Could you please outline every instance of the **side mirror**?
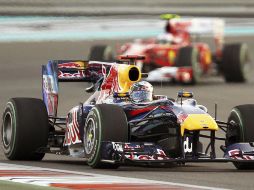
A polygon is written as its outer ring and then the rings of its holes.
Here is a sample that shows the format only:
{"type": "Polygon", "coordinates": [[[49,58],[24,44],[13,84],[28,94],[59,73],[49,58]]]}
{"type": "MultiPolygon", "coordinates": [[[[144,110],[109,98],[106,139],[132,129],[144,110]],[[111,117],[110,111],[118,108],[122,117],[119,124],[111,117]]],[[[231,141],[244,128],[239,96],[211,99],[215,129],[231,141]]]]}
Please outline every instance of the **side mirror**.
{"type": "Polygon", "coordinates": [[[128,92],[124,93],[120,93],[114,92],[113,97],[116,98],[124,98],[129,97],[129,93],[128,92]]]}
{"type": "Polygon", "coordinates": [[[148,73],[141,73],[141,78],[148,78],[148,73]]]}
{"type": "Polygon", "coordinates": [[[192,98],[193,97],[193,93],[192,92],[184,91],[179,91],[177,95],[178,98],[192,98]]]}

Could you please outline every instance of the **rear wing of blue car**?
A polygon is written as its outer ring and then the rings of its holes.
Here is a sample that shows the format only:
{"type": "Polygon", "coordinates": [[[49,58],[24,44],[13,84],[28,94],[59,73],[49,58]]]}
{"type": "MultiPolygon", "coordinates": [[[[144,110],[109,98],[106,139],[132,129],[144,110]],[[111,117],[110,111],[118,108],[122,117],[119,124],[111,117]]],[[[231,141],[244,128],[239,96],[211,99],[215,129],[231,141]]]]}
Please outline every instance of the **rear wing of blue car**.
{"type": "Polygon", "coordinates": [[[50,60],[47,64],[42,66],[42,92],[43,100],[47,108],[48,115],[52,117],[57,117],[58,97],[58,82],[93,82],[97,80],[101,77],[101,69],[103,64],[91,64],[87,61],[77,60],[50,60]]]}

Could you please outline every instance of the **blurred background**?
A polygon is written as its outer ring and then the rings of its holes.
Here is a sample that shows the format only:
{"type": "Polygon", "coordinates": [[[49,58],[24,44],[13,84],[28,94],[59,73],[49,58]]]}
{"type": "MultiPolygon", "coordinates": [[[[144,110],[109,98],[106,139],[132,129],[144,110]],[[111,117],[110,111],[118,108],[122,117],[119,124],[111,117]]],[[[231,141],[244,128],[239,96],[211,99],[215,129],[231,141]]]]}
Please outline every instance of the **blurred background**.
{"type": "MultiPolygon", "coordinates": [[[[24,96],[41,97],[41,65],[46,64],[49,59],[88,59],[88,54],[91,47],[97,44],[104,44],[109,45],[114,49],[125,42],[138,38],[154,37],[164,31],[165,21],[160,19],[159,15],[165,13],[173,13],[178,14],[184,17],[206,18],[213,17],[223,18],[225,25],[224,33],[226,42],[243,42],[248,43],[250,58],[254,51],[254,1],[250,0],[195,0],[191,1],[187,0],[180,0],[176,1],[170,0],[127,0],[123,1],[107,0],[0,0],[0,58],[1,56],[0,83],[1,90],[0,97],[0,108],[3,109],[8,98],[15,96],[24,96]]],[[[253,103],[253,79],[252,64],[250,64],[251,75],[248,82],[244,84],[226,84],[221,77],[215,77],[205,80],[199,84],[194,86],[168,85],[157,85],[156,88],[159,94],[165,94],[172,97],[176,97],[176,92],[180,89],[187,89],[192,90],[200,103],[205,104],[212,110],[215,102],[221,105],[218,113],[225,120],[228,112],[235,104],[249,103],[253,103]]],[[[86,84],[63,84],[60,90],[60,109],[59,113],[64,114],[74,105],[85,100],[88,96],[84,91],[86,84]]],[[[204,36],[203,41],[211,42],[210,36],[204,36]]]]}
{"type": "MultiPolygon", "coordinates": [[[[1,87],[0,106],[2,110],[9,97],[18,96],[27,96],[40,97],[40,68],[42,64],[46,64],[49,59],[87,59],[91,47],[98,44],[104,44],[109,45],[114,49],[124,43],[137,38],[143,38],[154,37],[164,31],[165,21],[159,19],[159,15],[165,13],[173,13],[178,14],[184,17],[193,17],[197,18],[204,17],[217,17],[222,18],[225,22],[224,34],[226,42],[243,42],[248,44],[250,57],[253,61],[254,42],[253,38],[254,32],[254,2],[251,0],[216,0],[212,1],[206,0],[194,0],[196,1],[182,0],[175,1],[167,0],[143,0],[139,1],[131,0],[119,1],[107,0],[0,0],[0,44],[1,70],[0,81],[1,87]]],[[[213,108],[213,102],[222,100],[224,105],[221,106],[228,110],[236,104],[247,103],[253,102],[253,75],[250,74],[249,82],[245,84],[226,84],[221,77],[215,77],[195,86],[168,85],[161,87],[161,85],[157,86],[159,93],[165,93],[170,96],[175,96],[177,90],[183,88],[192,89],[197,98],[209,107],[213,108]],[[208,89],[212,89],[208,94],[208,89]]],[[[74,98],[65,101],[64,104],[60,104],[64,113],[73,105],[77,102],[85,100],[87,96],[84,92],[84,87],[80,84],[75,84],[62,89],[61,97],[66,95],[66,97],[72,96],[74,98]],[[69,89],[76,85],[78,88],[73,91],[69,89]]],[[[209,42],[211,36],[202,36],[203,40],[209,42]]],[[[227,113],[222,113],[222,117],[225,118],[227,113]]]]}
{"type": "MultiPolygon", "coordinates": [[[[47,64],[48,60],[61,59],[87,59],[91,47],[98,44],[108,45],[115,49],[125,42],[129,42],[137,38],[144,38],[155,37],[164,32],[165,21],[159,18],[160,14],[169,13],[178,14],[185,18],[221,18],[225,21],[224,34],[226,43],[246,43],[249,48],[250,61],[248,67],[248,80],[244,83],[225,83],[223,77],[217,76],[206,78],[196,85],[166,84],[160,84],[154,85],[156,94],[162,94],[175,98],[178,91],[183,89],[192,91],[199,104],[205,105],[213,117],[215,104],[218,104],[217,119],[226,121],[230,111],[235,105],[254,103],[254,73],[253,69],[254,39],[254,0],[126,0],[122,1],[118,0],[0,0],[0,109],[2,113],[9,98],[14,97],[30,97],[41,98],[41,65],[47,64]]],[[[68,170],[85,171],[116,175],[177,182],[221,187],[237,189],[253,189],[253,180],[249,177],[249,173],[237,172],[231,164],[197,164],[195,169],[191,166],[175,168],[131,168],[122,168],[116,171],[91,170],[81,162],[65,162],[66,157],[61,157],[53,155],[47,155],[43,162],[18,162],[27,165],[36,165],[42,167],[60,168],[68,170]]],[[[66,83],[60,85],[59,94],[59,116],[63,116],[74,106],[86,100],[90,95],[85,92],[86,83],[66,83]]],[[[212,46],[212,35],[203,35],[201,40],[212,46]]],[[[2,151],[0,151],[0,158],[1,162],[7,162],[2,151]]],[[[223,136],[223,132],[218,135],[223,136]]]]}
{"type": "Polygon", "coordinates": [[[138,1],[132,0],[121,1],[109,0],[0,0],[1,15],[26,15],[65,16],[99,16],[122,15],[130,16],[131,15],[137,16],[146,15],[156,15],[164,13],[175,13],[183,15],[202,16],[226,16],[251,17],[254,13],[253,6],[254,2],[250,0],[196,0],[191,1],[187,0],[180,0],[176,1],[170,0],[159,0],[155,1],[151,0],[142,0],[138,1]]]}
{"type": "MultiPolygon", "coordinates": [[[[24,96],[41,97],[41,65],[46,64],[49,59],[88,59],[88,55],[91,47],[98,44],[104,44],[109,45],[114,49],[124,43],[137,38],[143,38],[154,37],[164,32],[165,21],[160,19],[159,15],[165,13],[173,13],[178,14],[184,17],[206,18],[213,17],[223,18],[225,22],[224,35],[225,33],[225,42],[236,42],[247,43],[249,47],[249,53],[251,60],[253,60],[254,42],[253,38],[254,32],[254,2],[251,0],[216,0],[212,1],[206,0],[194,0],[196,1],[182,0],[175,1],[167,0],[139,0],[141,1],[130,0],[120,1],[108,0],[0,0],[0,55],[1,59],[0,80],[1,89],[0,104],[0,108],[3,109],[8,98],[15,96],[24,96]]],[[[254,90],[253,89],[253,72],[251,72],[250,77],[248,82],[244,84],[226,84],[221,77],[214,77],[204,81],[197,85],[193,86],[170,85],[156,86],[158,93],[163,93],[174,98],[177,91],[182,88],[194,91],[195,96],[202,104],[206,104],[210,110],[214,108],[214,102],[219,103],[219,107],[223,107],[223,111],[219,110],[219,114],[224,119],[226,119],[228,111],[237,104],[248,103],[253,103],[254,90]]],[[[84,92],[84,86],[87,84],[67,84],[66,89],[64,84],[60,91],[60,100],[64,102],[60,105],[60,113],[66,113],[70,107],[74,105],[78,102],[83,101],[88,97],[84,92]]],[[[201,36],[205,42],[211,40],[210,36],[201,36]]],[[[252,70],[252,63],[248,70],[252,70]]]]}

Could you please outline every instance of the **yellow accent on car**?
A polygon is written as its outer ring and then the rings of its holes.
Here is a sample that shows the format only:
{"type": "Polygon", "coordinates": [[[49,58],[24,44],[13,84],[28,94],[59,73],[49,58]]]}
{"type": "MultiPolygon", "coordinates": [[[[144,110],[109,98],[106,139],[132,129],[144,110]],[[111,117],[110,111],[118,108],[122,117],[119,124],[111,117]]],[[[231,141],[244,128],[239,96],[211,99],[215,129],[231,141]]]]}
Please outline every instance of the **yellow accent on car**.
{"type": "Polygon", "coordinates": [[[181,125],[181,134],[183,137],[185,129],[186,130],[192,131],[199,130],[218,130],[218,126],[214,119],[208,114],[189,114],[188,116],[181,125]]]}
{"type": "Polygon", "coordinates": [[[178,18],[180,18],[180,16],[176,14],[161,14],[160,17],[161,19],[168,20],[178,18]]]}
{"type": "Polygon", "coordinates": [[[177,95],[180,99],[181,97],[184,98],[192,98],[193,97],[193,93],[188,91],[179,91],[177,95]]]}
{"type": "Polygon", "coordinates": [[[188,92],[183,92],[182,97],[192,97],[194,95],[192,93],[188,92]]]}
{"type": "Polygon", "coordinates": [[[118,93],[118,95],[117,93],[118,97],[126,97],[127,95],[127,93],[118,93]]]}
{"type": "Polygon", "coordinates": [[[211,52],[210,51],[206,51],[205,54],[205,64],[209,65],[210,63],[211,65],[212,60],[211,56],[211,52]]]}
{"type": "Polygon", "coordinates": [[[87,66],[87,62],[79,61],[74,62],[79,65],[79,68],[77,69],[85,69],[87,66]]]}
{"type": "Polygon", "coordinates": [[[169,64],[172,65],[173,64],[176,57],[176,55],[175,51],[171,51],[171,49],[168,53],[169,60],[169,64]]]}
{"type": "Polygon", "coordinates": [[[118,83],[121,90],[119,93],[124,93],[128,92],[132,84],[141,80],[141,72],[139,68],[137,66],[133,65],[125,65],[123,64],[118,66],[118,83]]]}
{"type": "Polygon", "coordinates": [[[88,136],[88,139],[92,139],[93,135],[93,134],[90,133],[88,136]]]}

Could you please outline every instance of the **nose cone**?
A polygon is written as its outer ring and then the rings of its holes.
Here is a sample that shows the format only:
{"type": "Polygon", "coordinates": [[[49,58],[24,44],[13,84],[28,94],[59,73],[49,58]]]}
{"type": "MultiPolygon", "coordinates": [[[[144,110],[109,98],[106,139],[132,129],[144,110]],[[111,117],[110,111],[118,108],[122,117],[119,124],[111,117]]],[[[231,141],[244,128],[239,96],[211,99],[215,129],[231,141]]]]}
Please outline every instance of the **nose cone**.
{"type": "Polygon", "coordinates": [[[189,114],[188,116],[181,125],[181,135],[183,136],[185,130],[193,131],[196,130],[218,130],[218,126],[214,119],[209,115],[207,114],[189,114]]]}

